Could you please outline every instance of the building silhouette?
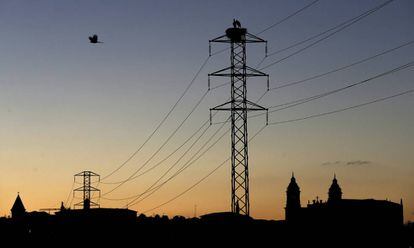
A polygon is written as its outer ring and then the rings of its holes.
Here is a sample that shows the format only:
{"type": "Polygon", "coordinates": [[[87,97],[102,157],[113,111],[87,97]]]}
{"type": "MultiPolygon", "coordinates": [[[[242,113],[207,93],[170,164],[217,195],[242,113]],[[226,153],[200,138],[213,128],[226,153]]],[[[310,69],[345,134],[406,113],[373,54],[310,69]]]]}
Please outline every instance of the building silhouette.
{"type": "Polygon", "coordinates": [[[65,208],[63,204],[51,214],[46,212],[26,211],[23,201],[18,194],[11,209],[13,218],[0,218],[0,236],[5,241],[12,241],[18,243],[38,244],[45,248],[46,240],[49,245],[57,244],[64,240],[71,240],[73,245],[79,244],[86,245],[99,243],[105,245],[109,242],[123,242],[127,244],[137,241],[154,245],[168,245],[199,244],[215,246],[219,243],[231,241],[233,245],[241,245],[252,244],[256,247],[264,247],[270,245],[277,247],[390,247],[407,247],[414,244],[414,225],[403,225],[403,218],[402,203],[396,203],[384,200],[364,199],[344,199],[342,190],[335,175],[328,191],[328,198],[325,202],[318,198],[303,206],[300,198],[301,190],[297,180],[293,174],[286,191],[286,220],[263,220],[232,212],[211,213],[192,218],[177,216],[172,217],[155,215],[149,216],[127,209],[101,208],[89,208],[87,203],[82,209],[73,209],[65,208]]]}
{"type": "Polygon", "coordinates": [[[22,201],[20,197],[19,192],[14,203],[11,209],[12,218],[21,218],[25,216],[26,214],[26,210],[22,201]]]}
{"type": "Polygon", "coordinates": [[[294,219],[298,216],[298,212],[299,212],[301,208],[300,195],[300,189],[297,183],[293,173],[292,174],[291,180],[288,186],[286,191],[287,197],[285,211],[285,220],[290,221],[294,219]]]}
{"type": "Polygon", "coordinates": [[[304,207],[301,206],[300,195],[300,188],[293,174],[286,192],[286,200],[285,217],[287,227],[299,236],[303,237],[307,235],[314,236],[318,236],[322,232],[326,236],[324,240],[342,240],[353,247],[357,244],[364,245],[364,247],[372,247],[373,244],[380,245],[394,245],[384,247],[400,247],[401,233],[403,225],[403,207],[402,202],[396,203],[386,200],[364,199],[344,199],[342,190],[335,175],[329,188],[327,201],[323,201],[318,197],[304,207]],[[354,243],[357,239],[361,243],[354,243]]]}
{"type": "Polygon", "coordinates": [[[331,203],[337,203],[341,201],[342,199],[342,190],[339,185],[336,178],[336,175],[334,175],[334,178],[328,192],[328,202],[331,203]]]}
{"type": "Polygon", "coordinates": [[[402,202],[396,203],[386,200],[364,199],[342,199],[342,190],[335,175],[328,192],[328,201],[323,201],[318,198],[308,203],[306,207],[301,207],[300,196],[300,188],[296,181],[296,178],[292,175],[291,180],[287,188],[286,195],[287,199],[286,201],[285,216],[287,222],[304,224],[307,223],[332,224],[334,223],[344,225],[356,224],[359,226],[367,226],[379,228],[391,228],[403,225],[403,207],[402,202]]]}

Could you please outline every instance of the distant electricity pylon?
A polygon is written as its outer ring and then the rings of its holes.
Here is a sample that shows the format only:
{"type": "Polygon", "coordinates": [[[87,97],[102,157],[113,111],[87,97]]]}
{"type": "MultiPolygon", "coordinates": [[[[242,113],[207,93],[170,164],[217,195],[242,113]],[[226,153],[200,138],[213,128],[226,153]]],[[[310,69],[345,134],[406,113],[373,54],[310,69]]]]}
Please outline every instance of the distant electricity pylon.
{"type": "Polygon", "coordinates": [[[249,215],[250,204],[249,203],[249,185],[248,162],[248,144],[247,115],[248,111],[268,111],[268,109],[257,104],[247,100],[247,89],[246,85],[247,77],[258,77],[263,76],[267,77],[267,86],[269,89],[269,75],[264,73],[246,65],[246,43],[266,43],[266,54],[267,52],[267,42],[260,38],[247,32],[247,29],[241,27],[240,22],[234,19],[233,28],[226,29],[226,34],[209,41],[210,47],[209,51],[211,56],[211,42],[224,43],[230,43],[230,56],[231,66],[209,74],[209,83],[210,81],[210,76],[231,77],[231,100],[227,102],[210,109],[210,124],[212,119],[211,111],[231,111],[231,212],[249,215]]]}
{"type": "Polygon", "coordinates": [[[75,182],[77,177],[82,177],[83,179],[83,186],[82,186],[73,190],[73,197],[75,197],[75,193],[78,192],[83,192],[83,200],[80,202],[75,204],[74,207],[81,206],[85,209],[90,209],[92,205],[92,207],[99,207],[99,204],[96,203],[91,201],[91,191],[95,191],[99,192],[99,198],[100,196],[100,190],[92,186],[91,185],[91,178],[93,177],[97,177],[99,183],[100,179],[100,175],[97,174],[91,171],[84,171],[74,175],[75,182]]]}

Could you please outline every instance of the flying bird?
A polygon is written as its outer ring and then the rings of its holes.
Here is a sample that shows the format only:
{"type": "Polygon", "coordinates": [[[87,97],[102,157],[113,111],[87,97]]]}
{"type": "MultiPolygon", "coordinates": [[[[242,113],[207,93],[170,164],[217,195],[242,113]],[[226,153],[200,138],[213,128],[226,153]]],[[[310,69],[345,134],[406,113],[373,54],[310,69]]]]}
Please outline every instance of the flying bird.
{"type": "Polygon", "coordinates": [[[98,37],[95,33],[93,36],[89,36],[90,43],[95,44],[99,43],[103,43],[104,42],[98,41],[98,37]]]}

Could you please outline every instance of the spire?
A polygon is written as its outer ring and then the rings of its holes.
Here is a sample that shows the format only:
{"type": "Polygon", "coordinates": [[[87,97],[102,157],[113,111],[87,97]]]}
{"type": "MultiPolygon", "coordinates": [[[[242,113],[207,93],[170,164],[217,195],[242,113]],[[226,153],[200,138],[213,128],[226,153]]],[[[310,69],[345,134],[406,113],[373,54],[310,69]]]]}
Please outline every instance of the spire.
{"type": "Polygon", "coordinates": [[[292,172],[291,178],[291,182],[289,183],[295,183],[296,185],[296,179],[294,175],[294,172],[292,172]]]}
{"type": "Polygon", "coordinates": [[[332,181],[332,185],[335,184],[339,184],[337,182],[336,173],[334,173],[334,176],[332,181]]]}
{"type": "Polygon", "coordinates": [[[26,211],[23,203],[20,197],[19,192],[14,203],[11,209],[13,219],[14,217],[18,217],[24,215],[26,211]]]}
{"type": "Polygon", "coordinates": [[[300,189],[297,183],[293,173],[292,174],[291,180],[287,188],[287,192],[286,190],[288,201],[288,205],[290,205],[289,201],[290,202],[295,204],[292,205],[300,206],[300,189]],[[289,200],[293,200],[293,202],[292,202],[289,200]]]}
{"type": "Polygon", "coordinates": [[[328,196],[328,202],[336,202],[342,199],[342,191],[338,183],[336,178],[336,174],[334,174],[334,177],[331,185],[329,189],[328,196]]]}
{"type": "Polygon", "coordinates": [[[292,175],[291,180],[288,186],[287,190],[288,192],[291,191],[299,191],[300,193],[300,189],[297,183],[296,184],[296,180],[294,176],[294,174],[292,171],[292,175]]]}
{"type": "Polygon", "coordinates": [[[294,176],[294,174],[292,171],[292,176],[289,184],[287,188],[286,195],[287,198],[286,201],[285,216],[286,220],[290,221],[291,220],[296,219],[297,215],[297,211],[301,208],[300,197],[300,189],[298,185],[294,176]]]}

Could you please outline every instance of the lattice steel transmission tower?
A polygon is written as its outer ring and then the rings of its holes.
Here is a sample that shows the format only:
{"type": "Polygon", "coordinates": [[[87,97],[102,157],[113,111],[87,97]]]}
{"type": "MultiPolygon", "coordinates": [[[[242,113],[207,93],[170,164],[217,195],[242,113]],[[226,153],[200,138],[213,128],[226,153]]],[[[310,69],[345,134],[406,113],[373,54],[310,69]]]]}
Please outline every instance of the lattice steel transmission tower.
{"type": "Polygon", "coordinates": [[[83,186],[80,187],[73,190],[73,197],[75,197],[75,193],[78,192],[83,192],[83,200],[80,202],[75,204],[74,207],[81,206],[85,209],[89,209],[92,207],[99,207],[99,204],[95,203],[96,202],[91,201],[91,192],[98,192],[100,198],[100,190],[92,186],[91,187],[92,180],[91,182],[91,178],[96,177],[98,178],[98,183],[100,180],[100,175],[97,174],[91,171],[84,171],[74,175],[74,180],[76,183],[76,178],[81,177],[83,178],[83,186]]]}
{"type": "Polygon", "coordinates": [[[267,52],[267,42],[260,38],[247,32],[247,29],[241,27],[240,23],[236,20],[233,20],[233,28],[226,29],[226,34],[218,37],[209,41],[210,47],[209,51],[211,56],[211,42],[222,43],[230,43],[230,56],[231,66],[209,74],[209,89],[210,87],[210,76],[230,77],[231,81],[231,97],[229,101],[210,109],[210,123],[211,121],[211,111],[231,111],[231,212],[249,215],[250,204],[249,203],[249,183],[248,150],[248,138],[247,119],[249,111],[264,111],[268,112],[268,109],[257,104],[247,100],[247,91],[246,82],[248,77],[267,77],[267,86],[269,89],[269,75],[264,73],[246,65],[246,43],[266,43],[266,54],[267,52]]]}

